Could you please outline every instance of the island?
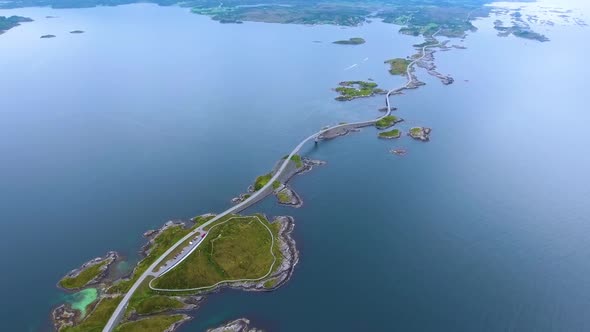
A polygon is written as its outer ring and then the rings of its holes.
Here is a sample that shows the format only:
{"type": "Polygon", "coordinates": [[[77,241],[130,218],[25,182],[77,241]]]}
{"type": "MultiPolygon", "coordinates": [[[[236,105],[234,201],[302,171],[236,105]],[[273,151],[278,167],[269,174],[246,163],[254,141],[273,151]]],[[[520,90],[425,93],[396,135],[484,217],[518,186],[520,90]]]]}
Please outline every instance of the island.
{"type": "Polygon", "coordinates": [[[45,39],[54,38],[57,36],[50,34],[46,34],[48,35],[44,35],[40,36],[41,39],[45,39]]]}
{"type": "Polygon", "coordinates": [[[85,32],[82,30],[74,30],[69,32],[71,33],[69,34],[81,34],[85,32]]]}
{"type": "Polygon", "coordinates": [[[411,61],[411,60],[400,58],[396,58],[394,59],[390,59],[383,62],[390,65],[389,73],[393,75],[405,75],[407,74],[408,66],[410,65],[411,61]]]}
{"type": "Polygon", "coordinates": [[[0,16],[0,34],[2,34],[6,31],[18,26],[22,23],[26,22],[30,22],[34,21],[31,18],[19,16],[10,16],[8,17],[4,16],[0,16]]]}
{"type": "Polygon", "coordinates": [[[397,129],[393,129],[393,130],[382,132],[381,131],[378,135],[379,138],[386,139],[396,139],[400,137],[402,133],[401,130],[397,129]]]}
{"type": "Polygon", "coordinates": [[[340,40],[332,42],[335,44],[346,45],[358,45],[363,44],[366,42],[363,38],[357,37],[353,37],[355,38],[350,38],[347,40],[340,40]]]}
{"type": "MultiPolygon", "coordinates": [[[[142,331],[173,331],[181,324],[191,318],[186,312],[197,308],[207,295],[221,288],[233,288],[251,291],[270,291],[276,289],[288,281],[298,260],[298,253],[291,235],[294,225],[293,217],[280,216],[271,221],[261,214],[245,216],[232,214],[219,219],[204,228],[209,236],[198,236],[199,246],[173,269],[144,281],[132,296],[117,331],[121,332],[142,331]],[[236,259],[244,264],[235,264],[236,259]]],[[[194,218],[190,221],[172,221],[165,223],[160,229],[144,232],[148,242],[141,250],[143,257],[128,276],[116,280],[102,279],[96,288],[87,288],[80,292],[96,292],[91,302],[83,308],[63,304],[54,309],[52,316],[56,331],[78,332],[101,331],[126,292],[142,273],[173,244],[214,217],[211,213],[194,218]]],[[[105,258],[94,259],[83,265],[78,274],[95,266],[106,266],[105,270],[112,270],[115,266],[104,262],[118,256],[112,251],[105,258]]],[[[166,270],[166,264],[190,245],[186,243],[187,247],[171,252],[165,263],[160,266],[160,271],[166,270]]]]}
{"type": "MultiPolygon", "coordinates": [[[[307,173],[316,166],[320,166],[326,163],[322,161],[309,159],[296,154],[291,157],[291,158],[285,170],[281,175],[278,180],[273,181],[270,189],[265,194],[261,196],[259,200],[263,198],[267,195],[274,194],[280,205],[295,207],[299,207],[303,204],[301,197],[287,184],[295,175],[307,173]]],[[[279,160],[271,172],[257,177],[252,185],[248,187],[246,192],[238,195],[237,197],[232,198],[231,202],[235,204],[241,203],[252,196],[252,194],[262,189],[272,178],[276,173],[283,162],[288,156],[286,156],[279,160]]]]}
{"type": "Polygon", "coordinates": [[[388,115],[379,119],[379,120],[375,122],[375,126],[380,130],[389,128],[398,123],[403,121],[403,119],[397,117],[392,115],[388,115]]]}
{"type": "Polygon", "coordinates": [[[341,95],[335,98],[336,100],[341,101],[348,101],[359,98],[371,97],[377,94],[386,94],[388,91],[378,88],[378,84],[373,82],[359,81],[344,81],[340,82],[338,87],[333,89],[341,95]]]}
{"type": "Polygon", "coordinates": [[[413,138],[417,140],[424,141],[424,142],[429,141],[429,136],[431,132],[431,128],[421,127],[414,127],[409,130],[409,131],[408,135],[413,138]]]}

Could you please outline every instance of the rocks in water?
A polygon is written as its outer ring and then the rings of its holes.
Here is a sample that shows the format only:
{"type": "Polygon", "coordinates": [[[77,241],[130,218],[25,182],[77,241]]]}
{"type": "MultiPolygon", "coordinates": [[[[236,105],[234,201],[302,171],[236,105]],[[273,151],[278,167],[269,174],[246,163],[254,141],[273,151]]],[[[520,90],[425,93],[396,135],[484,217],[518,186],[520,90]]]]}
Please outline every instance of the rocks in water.
{"type": "Polygon", "coordinates": [[[228,322],[221,326],[211,329],[207,329],[207,332],[262,332],[262,330],[259,330],[250,326],[250,321],[245,318],[240,318],[233,321],[228,322]]]}
{"type": "Polygon", "coordinates": [[[417,140],[420,140],[424,142],[429,141],[429,136],[431,132],[431,128],[423,127],[415,127],[411,128],[408,134],[411,137],[417,140]]]}
{"type": "Polygon", "coordinates": [[[57,331],[59,331],[66,327],[72,326],[81,319],[81,311],[73,309],[70,305],[63,304],[53,310],[52,315],[53,324],[57,331]]]}
{"type": "Polygon", "coordinates": [[[407,150],[403,149],[393,149],[389,151],[391,152],[390,153],[400,156],[402,156],[406,154],[407,152],[407,150]]]}

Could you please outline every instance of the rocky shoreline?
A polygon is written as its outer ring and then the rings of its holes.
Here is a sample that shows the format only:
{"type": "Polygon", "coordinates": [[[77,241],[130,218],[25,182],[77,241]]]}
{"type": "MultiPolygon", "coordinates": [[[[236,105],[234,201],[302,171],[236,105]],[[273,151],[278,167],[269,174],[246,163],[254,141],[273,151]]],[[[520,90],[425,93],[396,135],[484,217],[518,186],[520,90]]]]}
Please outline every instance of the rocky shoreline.
{"type": "MultiPolygon", "coordinates": [[[[299,255],[295,241],[291,235],[295,225],[293,217],[288,216],[277,216],[272,223],[279,223],[280,227],[276,242],[283,258],[280,265],[265,279],[255,282],[240,282],[221,284],[198,295],[168,296],[184,304],[182,308],[167,309],[143,315],[132,311],[125,322],[133,322],[159,315],[169,315],[181,312],[196,310],[205,299],[205,295],[217,292],[224,288],[238,289],[248,291],[272,291],[282,286],[290,279],[299,260],[299,255]]],[[[61,304],[52,310],[51,319],[55,330],[59,331],[69,326],[76,326],[92,315],[93,311],[103,299],[112,298],[121,294],[111,294],[107,292],[108,288],[117,283],[124,280],[129,280],[133,272],[127,276],[113,281],[103,278],[112,267],[112,263],[120,257],[116,252],[112,251],[103,257],[97,257],[87,262],[77,269],[71,271],[68,275],[74,275],[87,267],[109,261],[108,266],[104,268],[103,275],[96,283],[100,282],[97,288],[99,295],[97,299],[86,308],[87,313],[84,317],[79,310],[73,309],[69,303],[61,304]]],[[[143,235],[149,240],[139,251],[141,255],[145,257],[151,252],[156,239],[162,232],[171,227],[186,227],[187,223],[179,221],[168,221],[158,229],[146,231],[143,235]]],[[[166,329],[165,332],[174,332],[181,324],[193,318],[186,313],[183,318],[166,329]]],[[[308,171],[313,167],[314,163],[309,163],[304,170],[308,171]]],[[[205,214],[204,217],[211,215],[205,214]]],[[[137,265],[133,270],[137,269],[137,265]]]]}
{"type": "Polygon", "coordinates": [[[263,332],[263,331],[250,326],[250,321],[245,318],[240,318],[235,320],[228,322],[221,326],[214,328],[207,329],[207,332],[263,332]]]}
{"type": "Polygon", "coordinates": [[[57,287],[63,290],[68,291],[76,291],[87,287],[91,285],[99,284],[104,280],[107,275],[107,270],[113,263],[119,259],[118,253],[114,251],[109,251],[105,256],[101,257],[97,257],[90,260],[83,264],[79,267],[70,271],[63,277],[60,280],[57,284],[57,287]],[[82,273],[90,268],[100,264],[102,264],[99,271],[97,275],[87,282],[79,287],[75,287],[69,288],[63,286],[62,284],[65,280],[78,277],[82,273]]]}
{"type": "MultiPolygon", "coordinates": [[[[325,165],[326,161],[315,160],[303,157],[301,159],[301,166],[297,168],[297,164],[295,161],[291,161],[289,166],[283,173],[279,179],[280,184],[268,193],[272,193],[277,198],[278,204],[298,208],[302,206],[303,202],[302,198],[287,184],[295,175],[302,174],[310,171],[317,166],[325,165]]],[[[250,185],[245,193],[242,193],[230,200],[234,205],[242,202],[248,198],[256,191],[254,185],[250,185]]],[[[284,159],[281,159],[274,167],[271,173],[274,175],[282,163],[284,159]]]]}

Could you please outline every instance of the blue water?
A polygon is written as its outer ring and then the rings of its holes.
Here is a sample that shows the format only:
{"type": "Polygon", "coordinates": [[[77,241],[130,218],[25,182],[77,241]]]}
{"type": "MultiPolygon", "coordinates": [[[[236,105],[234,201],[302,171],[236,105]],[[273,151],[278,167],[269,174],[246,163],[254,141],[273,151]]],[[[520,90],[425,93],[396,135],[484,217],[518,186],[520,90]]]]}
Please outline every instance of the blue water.
{"type": "MultiPolygon", "coordinates": [[[[588,28],[558,25],[544,31],[553,41],[542,43],[494,36],[491,19],[476,22],[481,30],[464,40],[468,49],[436,54],[440,72],[453,74],[457,83],[446,87],[419,71],[427,86],[394,99],[406,127],[422,124],[433,128],[432,141],[426,144],[403,139],[394,142],[377,140],[373,129],[307,148],[307,155],[329,163],[292,182],[305,201],[302,209],[277,208],[272,198],[246,212],[294,215],[297,223],[295,235],[302,257],[291,281],[277,292],[260,294],[230,291],[211,296],[182,331],[196,331],[245,315],[257,326],[271,330],[475,330],[578,331],[590,328],[585,308],[590,302],[590,288],[586,281],[590,251],[590,198],[587,124],[589,120],[583,86],[588,69],[584,67],[588,28]],[[409,153],[402,158],[388,153],[392,147],[405,147],[409,153]]],[[[375,22],[358,28],[316,27],[254,23],[221,25],[180,8],[135,5],[110,8],[63,10],[34,8],[0,11],[0,15],[19,14],[37,19],[0,35],[0,156],[2,241],[0,247],[5,268],[0,280],[12,286],[4,290],[0,317],[6,330],[45,330],[50,310],[63,296],[54,286],[63,274],[83,262],[114,248],[134,259],[144,231],[171,219],[225,210],[231,198],[306,136],[326,124],[372,118],[382,103],[381,97],[344,103],[334,101],[331,89],[341,80],[373,78],[386,88],[402,84],[403,77],[390,77],[382,60],[410,54],[417,38],[397,35],[395,26],[375,22]],[[331,45],[332,41],[354,36],[364,37],[368,43],[354,47],[331,45]],[[58,38],[39,40],[38,36],[50,33],[58,38]],[[86,30],[85,34],[69,35],[75,29],[86,30]]]]}

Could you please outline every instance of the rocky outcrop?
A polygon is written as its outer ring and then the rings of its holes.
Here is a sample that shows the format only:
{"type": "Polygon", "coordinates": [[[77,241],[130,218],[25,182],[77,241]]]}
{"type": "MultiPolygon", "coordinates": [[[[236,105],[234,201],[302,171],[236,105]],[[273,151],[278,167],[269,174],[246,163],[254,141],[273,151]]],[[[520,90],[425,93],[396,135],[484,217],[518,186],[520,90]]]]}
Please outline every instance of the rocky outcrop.
{"type": "Polygon", "coordinates": [[[207,332],[263,332],[263,330],[255,329],[257,328],[250,327],[250,321],[245,318],[240,318],[235,320],[228,322],[221,326],[215,328],[207,329],[207,332]]]}
{"type": "Polygon", "coordinates": [[[119,258],[118,253],[114,251],[109,251],[106,255],[102,257],[98,257],[94,258],[80,266],[80,267],[70,271],[58,282],[58,287],[63,288],[60,283],[65,279],[69,279],[78,277],[82,272],[92,267],[97,265],[102,264],[99,272],[94,278],[90,280],[85,284],[80,287],[72,288],[67,288],[68,291],[72,291],[81,289],[91,285],[97,284],[103,281],[104,278],[106,277],[108,268],[119,258]]]}
{"type": "Polygon", "coordinates": [[[408,134],[411,137],[417,140],[418,140],[425,141],[423,142],[429,141],[429,136],[431,132],[431,128],[421,127],[413,127],[415,128],[411,128],[408,134]]]}

